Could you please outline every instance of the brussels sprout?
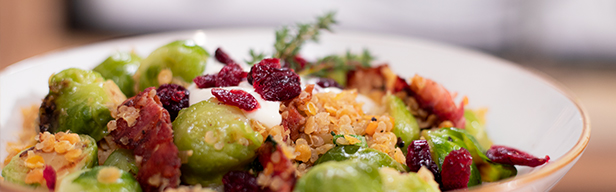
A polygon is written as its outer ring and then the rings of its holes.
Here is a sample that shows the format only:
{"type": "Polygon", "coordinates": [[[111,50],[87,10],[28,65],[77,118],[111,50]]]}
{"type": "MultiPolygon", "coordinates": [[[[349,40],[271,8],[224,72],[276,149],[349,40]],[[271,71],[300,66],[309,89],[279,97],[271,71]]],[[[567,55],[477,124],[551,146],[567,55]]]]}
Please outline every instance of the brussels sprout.
{"type": "Polygon", "coordinates": [[[86,134],[98,141],[108,134],[107,127],[107,123],[112,119],[109,108],[114,108],[126,99],[126,98],[113,81],[104,81],[100,74],[92,71],[70,68],[51,76],[49,80],[49,93],[45,98],[39,110],[40,124],[40,132],[48,131],[53,133],[70,130],[73,133],[86,134]]]}
{"type": "Polygon", "coordinates": [[[45,152],[34,147],[27,149],[14,156],[11,160],[2,170],[2,176],[7,181],[13,183],[24,185],[34,186],[35,187],[40,185],[36,183],[28,184],[26,182],[26,177],[30,171],[37,168],[30,168],[26,166],[26,161],[28,157],[33,155],[42,157],[44,162],[43,164],[51,166],[56,172],[57,179],[59,180],[71,173],[85,168],[89,168],[95,165],[98,165],[97,160],[97,153],[98,149],[95,141],[90,137],[86,135],[79,135],[80,141],[74,144],[74,150],[81,150],[81,155],[69,159],[67,156],[67,152],[61,153],[56,153],[52,147],[51,152],[45,152]],[[32,151],[32,154],[27,154],[32,151]]]}
{"type": "Polygon", "coordinates": [[[478,142],[484,149],[488,149],[491,147],[492,143],[487,134],[484,123],[482,122],[475,111],[467,109],[464,113],[464,117],[466,118],[466,125],[465,130],[471,135],[475,137],[478,142]]]}
{"type": "Polygon", "coordinates": [[[325,192],[329,191],[336,192],[344,192],[348,191],[359,192],[367,191],[374,192],[383,191],[383,184],[377,167],[359,160],[347,160],[338,162],[334,161],[323,163],[315,166],[299,179],[295,185],[294,192],[325,192]]]}
{"type": "Polygon", "coordinates": [[[131,174],[115,167],[111,166],[99,166],[91,169],[87,169],[72,173],[61,180],[58,187],[57,186],[58,191],[67,192],[140,192],[141,188],[138,182],[133,177],[131,174]]]}
{"type": "Polygon", "coordinates": [[[407,108],[403,101],[399,98],[393,95],[387,95],[386,100],[387,112],[393,117],[394,121],[394,127],[392,131],[397,137],[400,137],[405,144],[402,150],[404,154],[406,154],[408,145],[414,140],[419,139],[420,128],[416,120],[407,108]]]}
{"type": "Polygon", "coordinates": [[[382,178],[383,186],[384,191],[389,192],[404,192],[408,191],[421,192],[440,192],[438,185],[434,180],[430,181],[426,181],[418,176],[418,173],[411,172],[407,173],[401,173],[397,170],[385,167],[379,169],[379,172],[382,178]]]}
{"type": "Polygon", "coordinates": [[[471,155],[473,160],[473,164],[471,167],[471,178],[469,181],[469,187],[473,184],[479,184],[483,181],[495,181],[517,175],[517,171],[514,166],[504,165],[491,162],[485,154],[485,150],[480,146],[475,138],[464,130],[453,128],[444,128],[439,130],[425,131],[422,134],[429,144],[433,159],[437,159],[439,170],[445,158],[449,152],[463,148],[467,149],[471,155]]]}
{"type": "Polygon", "coordinates": [[[220,184],[222,175],[231,170],[239,169],[251,162],[255,156],[256,149],[263,143],[263,137],[257,132],[253,130],[248,120],[240,109],[236,107],[217,103],[213,99],[208,101],[202,101],[180,111],[177,119],[173,122],[174,136],[174,142],[180,151],[185,151],[192,150],[192,155],[188,158],[188,162],[181,167],[182,175],[182,181],[189,184],[195,184],[200,183],[205,186],[209,186],[220,184]]]}
{"type": "Polygon", "coordinates": [[[173,78],[173,80],[190,83],[196,77],[202,74],[205,69],[206,61],[210,54],[204,49],[191,40],[181,40],[179,41],[175,41],[159,48],[154,51],[146,58],[142,62],[134,77],[138,86],[137,87],[137,91],[141,91],[148,87],[157,87],[162,83],[170,83],[168,82],[163,82],[159,83],[159,74],[166,69],[170,71],[173,78]]]}
{"type": "Polygon", "coordinates": [[[358,159],[368,164],[373,165],[377,167],[390,167],[395,169],[399,171],[409,171],[407,166],[397,162],[392,158],[386,154],[375,149],[362,147],[353,145],[344,145],[342,146],[338,146],[331,149],[321,156],[315,163],[315,165],[330,161],[344,161],[350,159],[358,159]]]}
{"type": "Polygon", "coordinates": [[[134,87],[134,83],[133,76],[137,70],[142,59],[141,57],[136,54],[132,52],[116,52],[92,70],[99,73],[106,79],[113,80],[127,97],[131,97],[135,95],[134,87]]]}
{"type": "Polygon", "coordinates": [[[132,150],[126,149],[116,149],[115,151],[111,153],[104,163],[103,165],[110,166],[114,166],[126,172],[128,172],[135,176],[136,175],[137,175],[139,169],[136,164],[135,158],[132,150]]]}

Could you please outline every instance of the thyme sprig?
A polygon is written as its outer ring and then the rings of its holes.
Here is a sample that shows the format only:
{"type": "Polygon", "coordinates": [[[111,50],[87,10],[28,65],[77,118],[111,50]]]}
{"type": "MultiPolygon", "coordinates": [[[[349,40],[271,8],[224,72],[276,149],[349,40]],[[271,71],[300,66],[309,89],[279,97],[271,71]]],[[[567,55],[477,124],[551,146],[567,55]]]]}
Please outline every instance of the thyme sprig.
{"type": "Polygon", "coordinates": [[[318,40],[320,30],[324,30],[331,31],[331,25],[338,22],[334,19],[335,12],[329,12],[322,16],[318,17],[316,23],[301,24],[301,23],[296,24],[295,29],[288,26],[281,27],[281,29],[276,31],[275,35],[276,41],[274,45],[275,51],[273,55],[274,58],[279,58],[285,62],[292,69],[297,70],[301,69],[299,65],[293,58],[298,54],[302,46],[308,41],[312,41],[317,42],[318,40]]]}

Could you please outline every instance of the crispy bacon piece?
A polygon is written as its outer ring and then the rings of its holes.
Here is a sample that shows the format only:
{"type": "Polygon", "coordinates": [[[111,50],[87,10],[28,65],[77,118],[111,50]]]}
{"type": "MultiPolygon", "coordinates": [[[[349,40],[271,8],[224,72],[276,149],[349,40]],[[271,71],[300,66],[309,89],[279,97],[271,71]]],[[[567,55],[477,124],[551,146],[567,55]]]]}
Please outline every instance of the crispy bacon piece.
{"type": "MultiPolygon", "coordinates": [[[[299,132],[301,128],[306,123],[306,117],[298,111],[297,107],[303,105],[311,100],[312,96],[312,92],[314,88],[314,84],[306,85],[306,88],[299,94],[301,95],[293,99],[284,103],[286,107],[281,113],[282,119],[282,125],[285,130],[289,130],[290,132],[289,136],[293,141],[297,140],[300,136],[299,132]]],[[[284,141],[286,141],[287,137],[283,137],[284,141]]]]}
{"type": "Polygon", "coordinates": [[[178,155],[178,150],[173,141],[173,133],[171,121],[168,111],[163,108],[155,89],[152,87],[147,89],[135,96],[126,100],[118,108],[118,114],[114,114],[115,122],[110,122],[109,129],[114,140],[121,148],[133,149],[139,169],[137,179],[144,191],[161,191],[167,188],[176,188],[179,183],[181,161],[178,155]]]}
{"type": "Polygon", "coordinates": [[[259,161],[264,168],[257,179],[257,183],[263,188],[262,191],[284,192],[288,192],[292,191],[295,184],[296,178],[295,174],[296,168],[287,156],[282,147],[283,143],[278,144],[273,138],[272,136],[268,136],[257,152],[259,161]]]}
{"type": "Polygon", "coordinates": [[[437,115],[441,121],[451,121],[456,128],[465,129],[464,106],[463,102],[456,106],[453,99],[452,95],[441,85],[429,79],[416,75],[412,78],[412,82],[410,88],[413,92],[415,97],[419,104],[422,108],[427,109],[437,115]]]}

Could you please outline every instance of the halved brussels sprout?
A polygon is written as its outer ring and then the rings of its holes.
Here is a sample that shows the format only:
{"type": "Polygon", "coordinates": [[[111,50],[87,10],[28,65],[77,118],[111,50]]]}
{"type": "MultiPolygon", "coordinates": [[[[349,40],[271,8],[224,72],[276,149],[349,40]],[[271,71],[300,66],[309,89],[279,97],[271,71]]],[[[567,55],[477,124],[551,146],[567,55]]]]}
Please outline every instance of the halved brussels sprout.
{"type": "Polygon", "coordinates": [[[178,116],[173,123],[174,135],[174,142],[180,151],[192,151],[192,155],[188,157],[188,162],[181,167],[182,175],[182,181],[189,184],[195,184],[199,183],[205,186],[210,186],[222,183],[221,179],[224,174],[230,170],[239,169],[250,163],[255,156],[256,149],[263,143],[263,137],[257,132],[252,129],[249,121],[239,108],[218,103],[213,99],[208,101],[202,101],[180,111],[178,116]]]}
{"type": "Polygon", "coordinates": [[[134,87],[134,83],[133,76],[137,70],[141,62],[142,58],[136,54],[132,52],[116,52],[109,57],[99,65],[92,70],[99,73],[106,79],[109,79],[115,82],[121,90],[127,97],[131,97],[135,95],[134,87]]]}
{"type": "Polygon", "coordinates": [[[137,84],[137,91],[141,91],[149,87],[157,87],[162,84],[178,81],[189,83],[196,77],[202,74],[205,69],[206,64],[209,54],[204,48],[198,45],[193,40],[178,40],[161,47],[152,52],[149,56],[142,61],[134,77],[137,84]],[[161,74],[164,69],[166,71],[161,74]]]}
{"type": "Polygon", "coordinates": [[[57,186],[58,191],[67,192],[138,192],[142,191],[139,183],[135,180],[131,174],[115,167],[111,166],[100,166],[90,169],[82,170],[71,174],[67,176],[60,182],[58,188],[57,186]]]}
{"type": "Polygon", "coordinates": [[[136,164],[135,157],[132,150],[126,149],[116,149],[115,151],[111,153],[107,159],[105,161],[103,165],[108,166],[114,166],[126,172],[128,172],[135,176],[137,175],[139,169],[136,164]]]}
{"type": "Polygon", "coordinates": [[[47,166],[51,166],[56,172],[56,178],[59,180],[71,173],[85,168],[89,168],[97,164],[97,146],[95,141],[90,137],[86,135],[66,134],[63,132],[53,135],[46,132],[39,135],[40,141],[35,146],[25,150],[14,156],[11,160],[2,170],[2,177],[9,182],[24,185],[39,187],[42,175],[34,175],[36,171],[42,171],[47,166]],[[70,136],[63,137],[65,134],[70,136]],[[56,140],[53,142],[50,140],[56,140]]]}
{"type": "Polygon", "coordinates": [[[377,167],[368,163],[355,159],[356,160],[336,161],[331,161],[316,165],[298,180],[294,188],[294,192],[326,192],[330,191],[335,192],[344,192],[348,191],[357,192],[374,192],[383,191],[383,184],[377,167]]]}
{"type": "Polygon", "coordinates": [[[386,100],[387,112],[393,117],[394,121],[394,127],[392,131],[396,136],[401,138],[404,143],[404,147],[401,149],[405,155],[406,154],[408,145],[414,140],[419,139],[420,129],[418,124],[416,120],[407,108],[405,103],[399,98],[393,95],[387,95],[386,100]]]}
{"type": "Polygon", "coordinates": [[[107,127],[107,123],[113,119],[110,113],[110,108],[114,108],[126,99],[124,95],[112,80],[105,81],[99,73],[91,71],[73,68],[69,68],[51,76],[49,80],[49,87],[50,91],[43,101],[39,110],[40,126],[40,132],[48,131],[53,133],[65,131],[69,130],[74,133],[86,134],[98,141],[108,134],[107,127]]]}
{"type": "Polygon", "coordinates": [[[416,173],[412,172],[406,173],[401,173],[397,170],[386,167],[378,169],[382,179],[384,191],[389,192],[401,192],[412,191],[435,192],[440,192],[439,186],[434,180],[434,178],[430,172],[426,170],[425,172],[416,173]],[[430,174],[430,176],[419,177],[419,174],[430,174]],[[431,181],[427,181],[423,179],[432,179],[431,181]]]}
{"type": "Polygon", "coordinates": [[[315,165],[323,163],[330,161],[343,161],[351,159],[357,159],[362,161],[368,164],[373,165],[377,167],[390,167],[395,169],[399,171],[408,171],[408,167],[396,161],[388,155],[375,149],[362,147],[353,145],[344,145],[342,146],[338,146],[331,149],[321,156],[315,163],[315,165]]]}
{"type": "Polygon", "coordinates": [[[466,109],[464,113],[464,117],[466,118],[466,125],[465,130],[471,135],[475,137],[475,138],[478,142],[484,149],[488,149],[491,147],[492,143],[490,139],[489,139],[486,131],[485,128],[484,122],[482,122],[476,112],[472,110],[466,109]]]}

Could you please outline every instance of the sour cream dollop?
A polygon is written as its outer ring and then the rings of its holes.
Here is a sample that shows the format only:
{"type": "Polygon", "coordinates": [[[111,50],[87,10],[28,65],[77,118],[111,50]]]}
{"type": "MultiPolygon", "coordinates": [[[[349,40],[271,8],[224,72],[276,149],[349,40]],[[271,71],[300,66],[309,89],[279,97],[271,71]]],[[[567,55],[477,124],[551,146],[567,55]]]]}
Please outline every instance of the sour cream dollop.
{"type": "MultiPolygon", "coordinates": [[[[259,104],[259,108],[252,111],[248,111],[242,110],[247,117],[254,120],[258,121],[268,127],[272,127],[281,124],[282,118],[279,112],[281,102],[275,101],[268,101],[262,98],[260,94],[256,92],[252,85],[245,81],[242,81],[238,86],[224,87],[219,88],[228,90],[237,89],[242,90],[252,95],[256,99],[259,104]]],[[[214,97],[211,92],[212,88],[208,88],[200,89],[193,82],[188,88],[190,93],[189,100],[189,106],[204,100],[208,100],[213,97],[214,97]]]]}

